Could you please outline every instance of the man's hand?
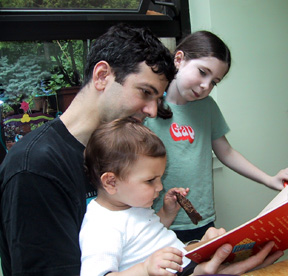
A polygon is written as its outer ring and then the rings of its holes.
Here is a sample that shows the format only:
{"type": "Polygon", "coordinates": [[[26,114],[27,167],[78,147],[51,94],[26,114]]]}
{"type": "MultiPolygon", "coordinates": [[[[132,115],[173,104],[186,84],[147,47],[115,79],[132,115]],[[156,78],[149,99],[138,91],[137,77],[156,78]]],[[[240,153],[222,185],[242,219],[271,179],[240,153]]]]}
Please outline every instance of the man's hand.
{"type": "Polygon", "coordinates": [[[210,261],[199,264],[195,269],[193,274],[194,276],[198,275],[213,274],[217,273],[220,274],[235,274],[240,275],[248,271],[265,267],[272,264],[284,254],[283,251],[278,251],[269,256],[268,256],[270,252],[274,245],[274,241],[270,241],[255,255],[243,261],[235,263],[228,265],[224,265],[222,264],[231,252],[233,247],[229,244],[225,244],[218,248],[214,255],[210,261]]]}

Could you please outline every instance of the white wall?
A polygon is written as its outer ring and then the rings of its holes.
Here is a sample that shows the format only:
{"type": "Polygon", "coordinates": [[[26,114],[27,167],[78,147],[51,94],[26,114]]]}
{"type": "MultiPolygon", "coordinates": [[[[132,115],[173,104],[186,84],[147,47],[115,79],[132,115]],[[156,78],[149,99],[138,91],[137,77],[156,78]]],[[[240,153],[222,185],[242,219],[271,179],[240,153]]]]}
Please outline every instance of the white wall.
{"type": "MultiPolygon", "coordinates": [[[[231,129],[227,137],[233,147],[243,154],[250,161],[269,174],[273,175],[283,168],[288,167],[288,91],[287,87],[288,69],[288,18],[287,14],[288,8],[288,0],[189,0],[192,30],[207,29],[217,34],[227,43],[232,53],[232,68],[228,75],[217,88],[216,95],[217,101],[231,129]]],[[[214,174],[216,210],[217,216],[216,227],[222,226],[229,230],[257,215],[276,194],[276,192],[243,177],[224,167],[219,167],[214,174]]]]}

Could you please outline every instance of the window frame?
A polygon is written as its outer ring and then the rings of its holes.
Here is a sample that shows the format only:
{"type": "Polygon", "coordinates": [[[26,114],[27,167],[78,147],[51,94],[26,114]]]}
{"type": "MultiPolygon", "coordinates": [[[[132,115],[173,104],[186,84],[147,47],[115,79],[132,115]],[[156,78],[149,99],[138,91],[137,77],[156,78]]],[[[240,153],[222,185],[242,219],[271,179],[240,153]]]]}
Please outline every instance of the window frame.
{"type": "Polygon", "coordinates": [[[41,41],[45,41],[60,39],[92,39],[97,37],[106,31],[111,26],[121,22],[127,23],[134,26],[139,27],[147,26],[159,37],[174,37],[178,40],[191,31],[188,0],[176,0],[175,3],[171,2],[148,0],[142,0],[138,10],[91,10],[87,9],[83,10],[60,10],[4,9],[0,9],[0,41],[31,41],[36,40],[41,41]],[[158,5],[164,5],[168,10],[172,11],[171,15],[147,15],[146,13],[151,5],[156,7],[158,5]]]}

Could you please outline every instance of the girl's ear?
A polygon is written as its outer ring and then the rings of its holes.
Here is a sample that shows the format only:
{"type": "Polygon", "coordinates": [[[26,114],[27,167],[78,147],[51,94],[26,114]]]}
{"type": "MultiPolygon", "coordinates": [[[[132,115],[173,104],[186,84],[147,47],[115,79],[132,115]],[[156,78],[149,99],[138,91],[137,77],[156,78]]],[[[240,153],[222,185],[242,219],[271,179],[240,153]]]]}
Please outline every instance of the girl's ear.
{"type": "Polygon", "coordinates": [[[105,61],[100,61],[94,66],[93,75],[92,77],[94,86],[96,90],[101,91],[102,91],[105,89],[107,82],[107,78],[111,73],[111,68],[109,64],[105,61]]]}
{"type": "Polygon", "coordinates": [[[107,173],[102,174],[101,179],[102,185],[104,189],[105,189],[107,193],[111,195],[115,194],[117,190],[116,186],[116,182],[117,178],[114,173],[110,172],[105,172],[107,173]]]}
{"type": "Polygon", "coordinates": [[[178,51],[177,51],[174,57],[174,63],[177,69],[179,69],[181,63],[184,59],[184,52],[180,50],[178,51]]]}

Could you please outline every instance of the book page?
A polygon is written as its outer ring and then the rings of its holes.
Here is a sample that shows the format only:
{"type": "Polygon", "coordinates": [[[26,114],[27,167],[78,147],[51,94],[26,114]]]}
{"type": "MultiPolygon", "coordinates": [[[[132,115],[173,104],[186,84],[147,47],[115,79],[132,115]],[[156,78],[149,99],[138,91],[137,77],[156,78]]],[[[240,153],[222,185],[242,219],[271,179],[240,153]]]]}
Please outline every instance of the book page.
{"type": "Polygon", "coordinates": [[[209,259],[211,255],[213,255],[218,248],[225,243],[230,243],[233,247],[232,253],[229,256],[226,261],[231,262],[239,261],[247,258],[257,253],[263,244],[271,240],[275,241],[275,244],[271,252],[275,252],[277,250],[286,250],[288,247],[288,187],[279,192],[276,196],[264,209],[259,215],[243,224],[227,232],[226,233],[211,240],[190,245],[185,248],[188,251],[185,256],[198,263],[209,259]]]}
{"type": "Polygon", "coordinates": [[[263,209],[258,216],[260,216],[277,207],[283,204],[283,203],[288,202],[288,186],[286,186],[283,190],[279,192],[277,196],[263,209]]]}

